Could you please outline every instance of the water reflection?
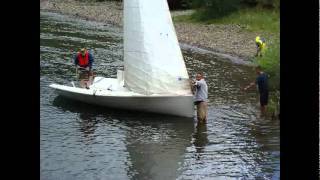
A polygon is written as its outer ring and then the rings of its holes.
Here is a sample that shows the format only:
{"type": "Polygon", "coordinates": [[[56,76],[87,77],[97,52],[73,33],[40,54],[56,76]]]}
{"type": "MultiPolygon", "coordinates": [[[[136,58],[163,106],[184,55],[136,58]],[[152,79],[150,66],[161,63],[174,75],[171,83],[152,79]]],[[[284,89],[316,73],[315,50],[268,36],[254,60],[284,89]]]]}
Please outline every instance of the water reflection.
{"type": "MultiPolygon", "coordinates": [[[[180,174],[179,168],[183,163],[184,157],[187,147],[191,146],[192,135],[194,132],[194,122],[192,118],[186,118],[140,112],[126,111],[125,110],[109,109],[104,107],[94,106],[88,106],[87,104],[71,100],[58,96],[53,100],[53,105],[64,111],[70,111],[78,114],[77,117],[79,125],[79,129],[87,141],[93,142],[99,133],[96,131],[97,127],[105,126],[112,124],[116,121],[118,128],[124,131],[124,138],[120,141],[124,142],[124,146],[125,150],[128,154],[126,163],[128,164],[127,175],[131,179],[175,179],[180,174]]],[[[115,137],[123,135],[114,132],[115,137]]],[[[92,147],[95,144],[90,143],[92,147]]]]}
{"type": "Polygon", "coordinates": [[[196,149],[197,157],[196,155],[197,160],[201,160],[202,153],[204,153],[205,146],[209,143],[208,135],[207,130],[207,124],[202,122],[198,121],[196,125],[195,132],[193,136],[194,140],[194,142],[193,143],[196,149]]]}
{"type": "Polygon", "coordinates": [[[91,105],[84,103],[68,99],[61,96],[57,96],[53,101],[53,105],[64,111],[69,111],[77,114],[76,117],[76,122],[78,123],[79,131],[82,132],[84,137],[86,141],[89,141],[93,139],[92,134],[93,136],[97,127],[97,123],[99,123],[96,118],[97,115],[95,111],[91,111],[93,110],[91,106],[91,105]]]}
{"type": "Polygon", "coordinates": [[[130,169],[133,179],[153,179],[157,180],[168,179],[176,179],[180,172],[179,171],[180,164],[183,164],[184,156],[187,147],[191,146],[191,136],[193,132],[193,120],[188,118],[166,117],[158,117],[150,119],[146,118],[133,124],[129,122],[129,126],[133,128],[126,133],[126,147],[130,155],[132,166],[130,169]]]}
{"type": "Polygon", "coordinates": [[[80,125],[80,131],[83,132],[83,133],[85,137],[89,137],[89,135],[94,133],[96,128],[96,123],[97,123],[94,118],[94,116],[93,118],[90,114],[84,113],[80,113],[79,115],[79,119],[78,121],[80,125]]]}

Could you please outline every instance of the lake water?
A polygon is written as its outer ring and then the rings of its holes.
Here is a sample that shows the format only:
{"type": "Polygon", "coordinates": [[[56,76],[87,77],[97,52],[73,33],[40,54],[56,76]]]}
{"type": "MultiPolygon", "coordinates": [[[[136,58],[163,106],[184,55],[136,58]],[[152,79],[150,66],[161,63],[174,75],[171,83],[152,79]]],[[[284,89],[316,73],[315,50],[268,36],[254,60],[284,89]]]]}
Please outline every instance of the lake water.
{"type": "Polygon", "coordinates": [[[256,78],[252,67],[233,64],[227,60],[211,55],[189,50],[183,50],[184,59],[191,77],[198,71],[204,71],[209,88],[209,96],[208,119],[207,124],[197,124],[196,120],[146,113],[110,109],[105,107],[94,106],[66,99],[57,95],[54,90],[48,87],[51,83],[70,84],[70,81],[75,81],[75,71],[71,58],[75,50],[81,47],[87,47],[94,54],[95,60],[94,69],[98,76],[116,77],[116,69],[123,69],[123,58],[122,29],[101,23],[76,19],[71,17],[53,13],[41,11],[40,16],[40,151],[40,177],[44,180],[66,180],[75,179],[79,180],[104,179],[202,179],[279,179],[280,163],[280,134],[279,121],[268,118],[259,119],[259,106],[256,91],[244,93],[239,89],[256,78]]]}

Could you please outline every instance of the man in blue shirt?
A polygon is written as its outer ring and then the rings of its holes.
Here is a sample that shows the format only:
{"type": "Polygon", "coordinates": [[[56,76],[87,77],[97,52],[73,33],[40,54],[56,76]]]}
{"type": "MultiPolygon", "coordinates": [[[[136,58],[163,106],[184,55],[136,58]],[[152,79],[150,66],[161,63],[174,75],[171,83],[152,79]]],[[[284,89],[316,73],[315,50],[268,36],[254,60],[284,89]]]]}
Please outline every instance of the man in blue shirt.
{"type": "Polygon", "coordinates": [[[257,76],[256,81],[251,83],[246,87],[243,89],[246,90],[250,88],[255,85],[257,85],[259,90],[260,99],[260,103],[261,115],[265,115],[266,111],[266,109],[268,102],[269,91],[268,88],[268,79],[267,74],[263,72],[260,66],[257,66],[256,69],[257,76]]]}

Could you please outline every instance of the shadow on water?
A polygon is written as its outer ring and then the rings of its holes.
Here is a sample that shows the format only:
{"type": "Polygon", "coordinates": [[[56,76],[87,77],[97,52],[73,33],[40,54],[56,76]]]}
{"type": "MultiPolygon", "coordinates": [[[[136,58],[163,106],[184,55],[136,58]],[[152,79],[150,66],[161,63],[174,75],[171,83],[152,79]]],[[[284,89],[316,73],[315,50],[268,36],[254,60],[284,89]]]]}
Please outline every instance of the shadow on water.
{"type": "Polygon", "coordinates": [[[180,174],[179,169],[180,165],[183,161],[185,151],[187,147],[191,145],[191,138],[194,131],[194,123],[193,118],[187,118],[156,114],[115,109],[109,109],[104,107],[88,105],[88,104],[72,100],[59,96],[57,96],[53,101],[53,105],[63,111],[67,111],[78,114],[79,129],[83,134],[86,137],[96,133],[95,131],[99,123],[100,124],[107,124],[116,122],[121,128],[125,130],[125,141],[126,150],[129,154],[128,161],[127,161],[130,165],[127,171],[127,175],[132,179],[175,179],[180,174]]]}
{"type": "Polygon", "coordinates": [[[101,106],[90,104],[63,97],[64,96],[58,96],[53,100],[52,105],[53,105],[64,111],[69,111],[73,113],[86,114],[85,116],[87,117],[92,116],[96,116],[98,115],[106,117],[111,120],[114,119],[122,119],[125,121],[130,120],[134,121],[137,120],[141,122],[147,122],[152,121],[156,122],[160,121],[165,123],[170,122],[177,122],[177,123],[181,122],[185,123],[186,122],[193,122],[193,118],[189,118],[183,117],[173,116],[162,114],[150,113],[146,112],[134,111],[124,109],[120,109],[112,108],[101,106]]]}

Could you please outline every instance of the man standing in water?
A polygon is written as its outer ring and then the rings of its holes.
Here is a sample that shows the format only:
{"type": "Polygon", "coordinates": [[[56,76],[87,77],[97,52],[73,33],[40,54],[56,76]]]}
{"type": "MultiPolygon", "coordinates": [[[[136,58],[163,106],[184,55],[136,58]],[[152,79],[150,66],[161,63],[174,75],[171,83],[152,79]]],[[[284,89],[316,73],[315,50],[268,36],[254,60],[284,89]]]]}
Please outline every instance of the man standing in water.
{"type": "Polygon", "coordinates": [[[256,72],[257,76],[256,81],[249,84],[249,85],[244,88],[245,91],[255,85],[257,85],[259,90],[260,100],[260,104],[261,116],[265,115],[266,114],[266,110],[268,102],[268,93],[269,95],[268,86],[268,79],[267,74],[263,72],[260,66],[257,66],[256,68],[256,72]]]}
{"type": "Polygon", "coordinates": [[[92,65],[94,60],[92,54],[88,52],[85,48],[82,48],[76,55],[74,58],[74,63],[76,66],[77,73],[79,69],[80,71],[79,76],[80,82],[80,86],[89,89],[89,88],[88,82],[90,78],[90,74],[92,77],[92,71],[91,73],[92,67],[92,65]]]}
{"type": "Polygon", "coordinates": [[[196,74],[196,81],[193,82],[193,86],[195,90],[195,99],[194,103],[197,107],[197,117],[198,121],[205,122],[206,122],[207,118],[207,107],[208,91],[208,87],[205,80],[204,79],[203,74],[199,72],[199,73],[196,74]]]}

